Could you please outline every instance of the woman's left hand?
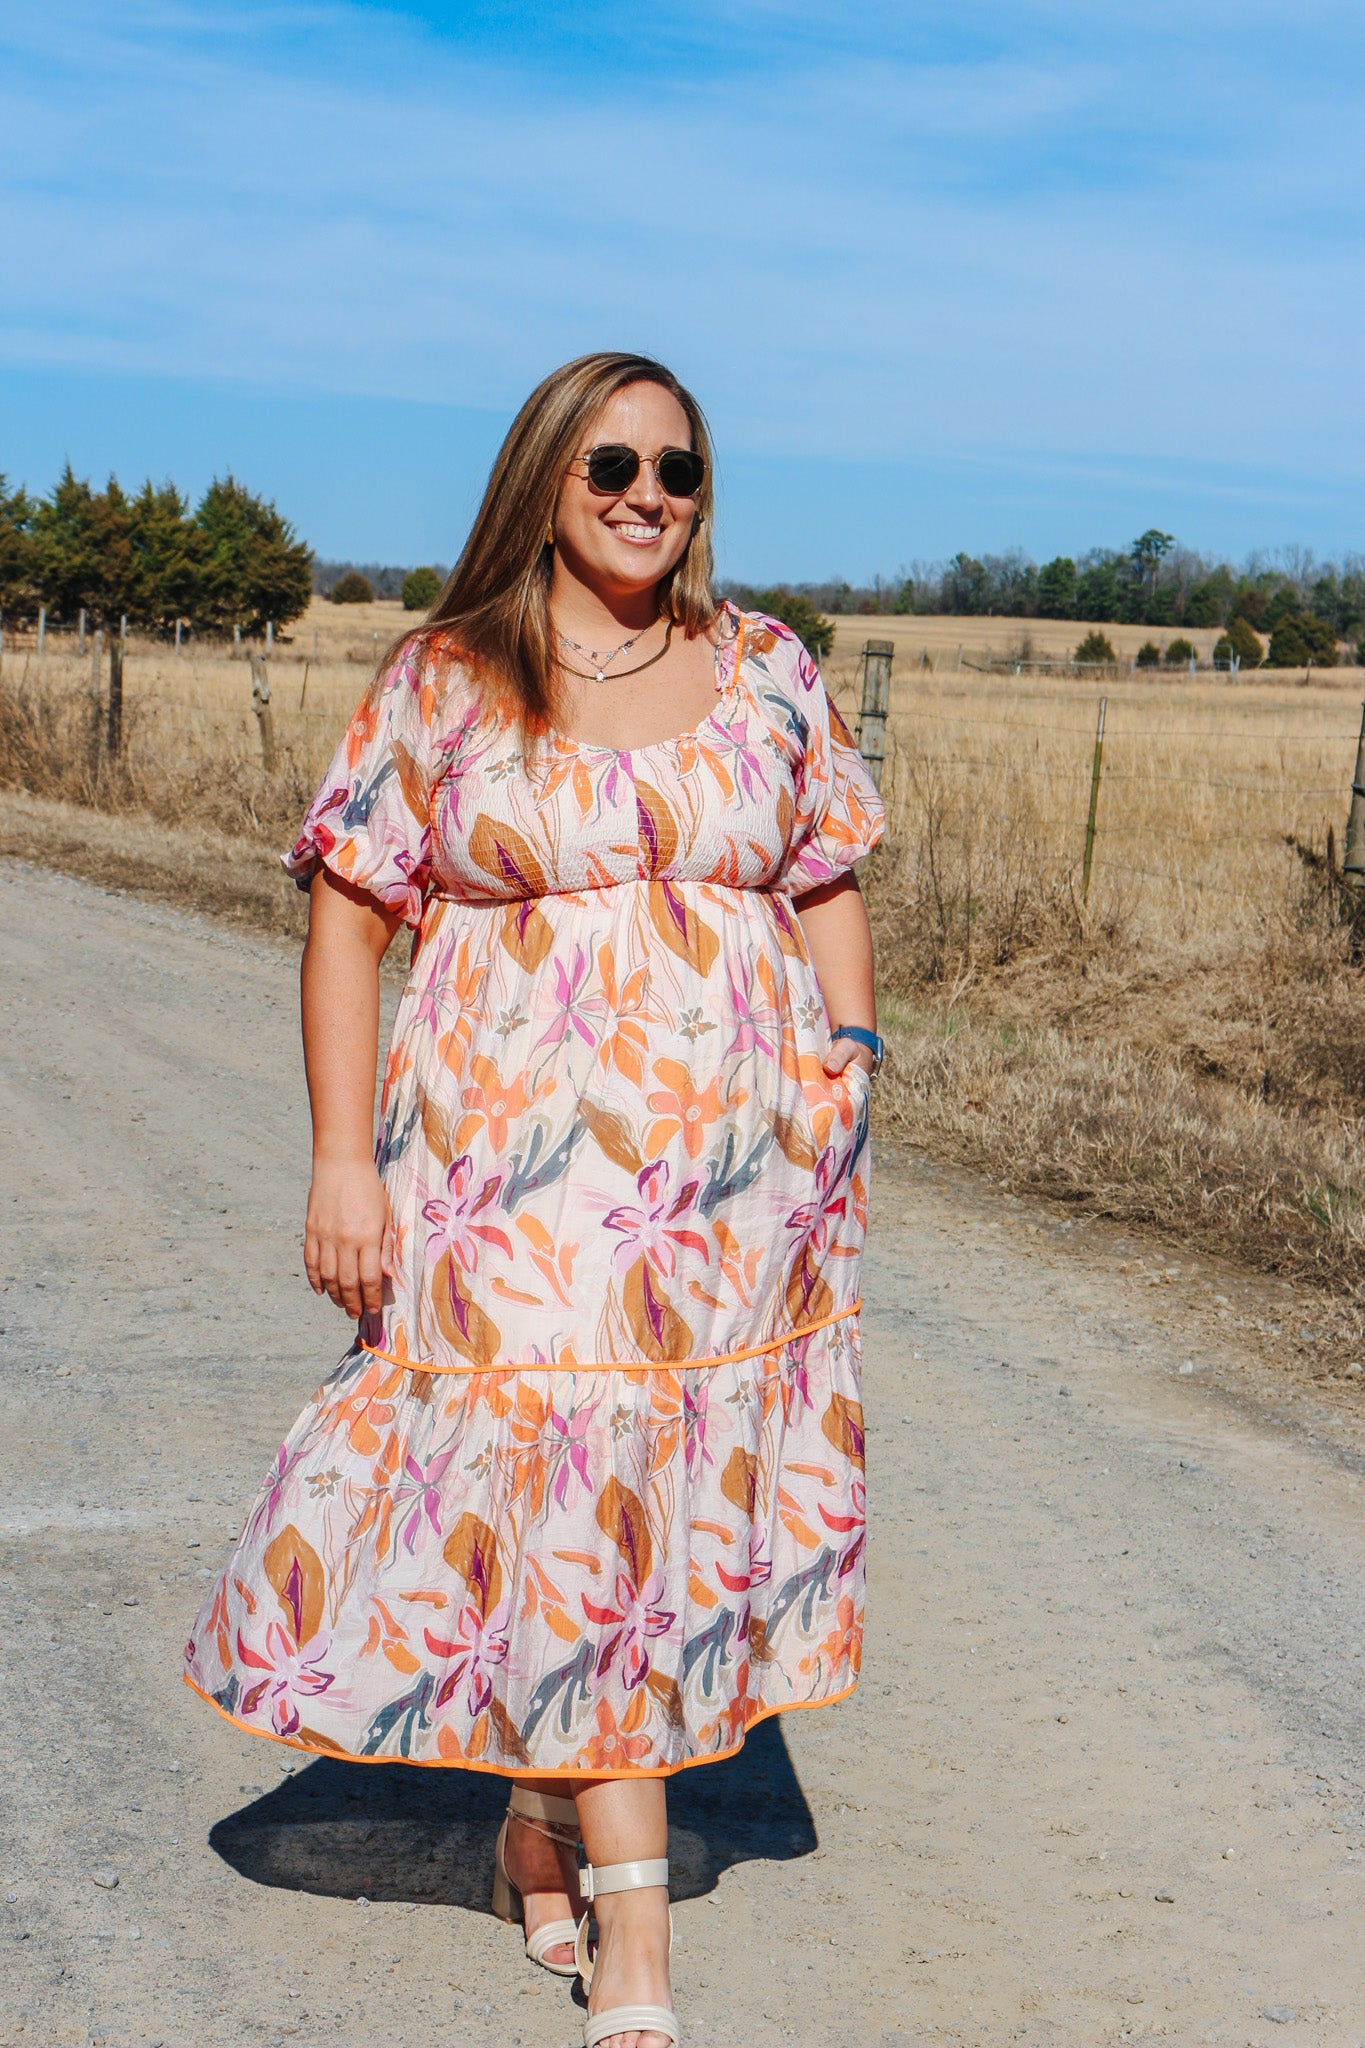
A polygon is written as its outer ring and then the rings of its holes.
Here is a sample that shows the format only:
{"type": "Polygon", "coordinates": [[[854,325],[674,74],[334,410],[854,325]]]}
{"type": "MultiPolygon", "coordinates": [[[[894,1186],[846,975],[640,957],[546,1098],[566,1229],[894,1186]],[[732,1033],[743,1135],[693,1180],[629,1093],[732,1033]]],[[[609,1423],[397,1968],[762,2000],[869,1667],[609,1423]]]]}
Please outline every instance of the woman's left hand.
{"type": "Polygon", "coordinates": [[[832,1039],[823,1060],[824,1071],[831,1077],[841,1075],[849,1065],[860,1065],[866,1073],[872,1074],[874,1064],[874,1057],[871,1051],[851,1039],[832,1039]]]}

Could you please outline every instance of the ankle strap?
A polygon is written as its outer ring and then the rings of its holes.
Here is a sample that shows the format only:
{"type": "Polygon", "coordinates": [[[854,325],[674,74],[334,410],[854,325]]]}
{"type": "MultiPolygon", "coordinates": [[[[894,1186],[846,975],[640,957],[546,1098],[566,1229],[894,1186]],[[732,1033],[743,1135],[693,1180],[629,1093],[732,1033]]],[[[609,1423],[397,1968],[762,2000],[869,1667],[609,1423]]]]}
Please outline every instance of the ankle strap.
{"type": "Polygon", "coordinates": [[[579,1870],[580,1894],[588,1903],[598,1897],[634,1889],[658,1886],[667,1889],[669,1878],[668,1859],[664,1857],[596,1867],[587,1862],[579,1870]]]}
{"type": "Polygon", "coordinates": [[[539,1820],[578,1827],[577,1804],[571,1799],[557,1798],[514,1784],[511,1791],[508,1810],[519,1818],[539,1820]]]}

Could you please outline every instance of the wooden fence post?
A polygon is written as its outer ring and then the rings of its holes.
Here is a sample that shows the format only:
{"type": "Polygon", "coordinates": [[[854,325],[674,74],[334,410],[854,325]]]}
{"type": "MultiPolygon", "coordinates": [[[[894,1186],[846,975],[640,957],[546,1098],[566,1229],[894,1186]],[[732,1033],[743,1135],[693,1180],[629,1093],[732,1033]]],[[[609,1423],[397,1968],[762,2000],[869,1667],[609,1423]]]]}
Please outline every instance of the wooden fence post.
{"type": "Polygon", "coordinates": [[[37,640],[37,653],[40,658],[44,655],[46,633],[47,613],[47,607],[41,606],[39,613],[37,640]]]}
{"type": "Polygon", "coordinates": [[[81,607],[79,613],[78,655],[83,657],[85,652],[87,632],[87,615],[85,607],[81,607]]]}
{"type": "Polygon", "coordinates": [[[121,752],[123,728],[123,675],[124,645],[121,639],[110,641],[109,694],[106,733],[106,751],[112,759],[121,752]]]}
{"type": "Polygon", "coordinates": [[[860,752],[875,785],[880,789],[884,764],[886,724],[888,713],[894,642],[867,640],[862,655],[863,683],[857,738],[860,752]]]}
{"type": "Polygon", "coordinates": [[[278,765],[268,678],[264,660],[254,653],[250,656],[253,707],[260,731],[263,768],[267,774],[273,774],[278,765]]]}
{"type": "Polygon", "coordinates": [[[1365,705],[1362,705],[1362,721],[1352,786],[1352,792],[1341,871],[1342,881],[1357,890],[1365,890],[1365,705]]]}
{"type": "Polygon", "coordinates": [[[175,624],[175,654],[180,655],[182,646],[182,620],[177,618],[175,624]]]}
{"type": "Polygon", "coordinates": [[[1091,874],[1096,827],[1097,807],[1101,775],[1104,733],[1108,698],[1101,698],[1099,706],[1083,864],[1082,901],[1087,902],[1091,874]]]}
{"type": "Polygon", "coordinates": [[[299,704],[300,714],[304,710],[311,663],[310,659],[305,659],[299,704]]]}

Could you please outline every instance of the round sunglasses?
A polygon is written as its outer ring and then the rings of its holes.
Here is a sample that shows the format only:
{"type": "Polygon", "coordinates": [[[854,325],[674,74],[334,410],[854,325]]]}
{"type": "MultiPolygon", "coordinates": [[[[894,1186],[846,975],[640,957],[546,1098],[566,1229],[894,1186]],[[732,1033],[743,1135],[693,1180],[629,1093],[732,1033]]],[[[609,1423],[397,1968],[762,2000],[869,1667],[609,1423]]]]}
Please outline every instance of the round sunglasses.
{"type": "Polygon", "coordinates": [[[657,458],[642,458],[636,450],[624,444],[602,444],[591,449],[583,458],[589,483],[596,491],[619,496],[635,482],[643,463],[648,462],[654,467],[661,490],[671,497],[692,498],[699,492],[706,473],[704,458],[693,451],[673,448],[662,451],[657,458]]]}

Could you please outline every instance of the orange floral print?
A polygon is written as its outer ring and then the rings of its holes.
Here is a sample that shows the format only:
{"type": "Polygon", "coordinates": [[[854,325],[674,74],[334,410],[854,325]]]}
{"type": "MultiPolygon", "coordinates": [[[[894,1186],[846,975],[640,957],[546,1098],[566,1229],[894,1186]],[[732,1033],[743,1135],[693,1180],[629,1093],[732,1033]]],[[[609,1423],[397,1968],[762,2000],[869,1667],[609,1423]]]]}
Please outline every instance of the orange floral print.
{"type": "Polygon", "coordinates": [[[394,1217],[395,1270],[384,1301],[287,1434],[226,1568],[209,1590],[185,1655],[188,1681],[242,1725],[325,1753],[536,1774],[665,1772],[731,1752],[761,1715],[846,1693],[859,1666],[865,1520],[857,1289],[868,1202],[867,1073],[825,1074],[829,1019],[800,926],[800,898],[867,854],[882,830],[882,804],[804,648],[778,622],[726,609],[718,626],[714,708],[688,734],[631,752],[520,735],[440,635],[412,639],[350,724],[285,865],[303,883],[324,863],[410,925],[417,938],[385,1065],[376,1157],[394,1217]]]}

